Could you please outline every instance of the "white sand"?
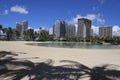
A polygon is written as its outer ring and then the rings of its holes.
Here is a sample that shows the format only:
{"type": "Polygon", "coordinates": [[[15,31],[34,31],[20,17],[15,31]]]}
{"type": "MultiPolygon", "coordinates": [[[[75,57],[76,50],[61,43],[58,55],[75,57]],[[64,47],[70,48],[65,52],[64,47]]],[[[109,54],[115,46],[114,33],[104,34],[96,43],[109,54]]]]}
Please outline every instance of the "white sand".
{"type": "Polygon", "coordinates": [[[57,48],[43,47],[33,46],[25,45],[25,43],[29,43],[31,42],[19,41],[0,41],[0,51],[6,51],[21,52],[28,53],[26,54],[19,54],[19,56],[17,56],[17,57],[25,59],[28,59],[34,62],[40,62],[45,61],[49,59],[53,59],[51,60],[55,61],[54,65],[60,65],[62,64],[58,61],[65,60],[69,60],[76,61],[90,67],[96,66],[104,64],[113,64],[120,65],[120,49],[81,49],[61,48],[57,48]],[[33,57],[40,57],[35,59],[33,57]]]}

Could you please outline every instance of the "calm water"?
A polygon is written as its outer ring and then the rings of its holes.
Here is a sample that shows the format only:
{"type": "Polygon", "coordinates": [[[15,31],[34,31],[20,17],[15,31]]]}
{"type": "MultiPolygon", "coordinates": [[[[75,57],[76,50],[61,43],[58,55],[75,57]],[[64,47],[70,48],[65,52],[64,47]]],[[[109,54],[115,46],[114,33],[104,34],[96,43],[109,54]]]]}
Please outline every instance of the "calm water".
{"type": "Polygon", "coordinates": [[[45,43],[27,43],[27,45],[39,46],[48,47],[52,47],[65,48],[75,48],[88,49],[120,49],[120,46],[114,45],[99,45],[95,44],[97,45],[93,44],[95,45],[82,43],[76,42],[47,42],[45,43]]]}

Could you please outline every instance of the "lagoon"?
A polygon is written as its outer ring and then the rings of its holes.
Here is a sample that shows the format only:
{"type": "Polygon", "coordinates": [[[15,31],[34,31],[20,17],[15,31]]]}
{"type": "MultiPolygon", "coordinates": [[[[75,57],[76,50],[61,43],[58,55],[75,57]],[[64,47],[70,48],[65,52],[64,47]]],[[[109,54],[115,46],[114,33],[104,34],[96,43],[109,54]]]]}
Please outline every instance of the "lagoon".
{"type": "Polygon", "coordinates": [[[27,43],[27,45],[37,46],[44,47],[51,47],[64,48],[74,48],[87,49],[120,49],[120,46],[116,45],[112,45],[108,44],[107,45],[99,44],[94,44],[86,43],[82,42],[84,43],[76,42],[44,42],[42,43],[27,43]]]}

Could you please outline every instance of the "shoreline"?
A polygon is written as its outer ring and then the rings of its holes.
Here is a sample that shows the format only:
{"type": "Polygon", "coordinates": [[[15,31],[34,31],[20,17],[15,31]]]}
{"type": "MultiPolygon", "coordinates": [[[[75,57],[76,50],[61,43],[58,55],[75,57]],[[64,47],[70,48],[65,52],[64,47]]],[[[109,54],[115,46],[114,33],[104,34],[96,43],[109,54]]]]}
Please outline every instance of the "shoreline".
{"type": "MultiPolygon", "coordinates": [[[[80,50],[80,49],[85,49],[85,50],[119,50],[120,49],[120,45],[114,45],[114,46],[118,46],[119,48],[111,48],[111,49],[110,48],[56,47],[56,46],[38,46],[38,45],[31,45],[32,42],[34,44],[34,43],[54,43],[54,41],[46,41],[46,42],[36,42],[36,41],[30,41],[30,42],[29,41],[25,43],[24,44],[29,46],[43,47],[43,48],[79,49],[80,50]],[[30,44],[29,44],[30,43],[30,44]]],[[[55,42],[55,43],[80,43],[82,45],[84,44],[82,42],[60,42],[58,41],[58,42],[55,42]]],[[[89,45],[99,45],[99,44],[89,44],[89,45]]],[[[103,44],[103,45],[107,45],[107,44],[103,44]]],[[[85,43],[86,44],[86,43],[85,43]]]]}
{"type": "Polygon", "coordinates": [[[62,60],[69,60],[78,62],[86,65],[90,67],[93,67],[97,65],[107,64],[111,64],[120,65],[120,50],[118,49],[80,49],[74,48],[76,49],[72,48],[62,48],[46,47],[39,47],[35,46],[25,45],[25,43],[37,43],[39,42],[25,41],[0,41],[0,51],[10,51],[14,52],[18,53],[16,52],[27,53],[25,54],[18,54],[20,55],[16,57],[19,58],[25,58],[34,62],[43,62],[49,59],[51,59],[55,62],[54,64],[55,66],[60,65],[61,65],[63,64],[59,62],[62,60]],[[36,59],[29,59],[32,57],[40,57],[36,59]]]}

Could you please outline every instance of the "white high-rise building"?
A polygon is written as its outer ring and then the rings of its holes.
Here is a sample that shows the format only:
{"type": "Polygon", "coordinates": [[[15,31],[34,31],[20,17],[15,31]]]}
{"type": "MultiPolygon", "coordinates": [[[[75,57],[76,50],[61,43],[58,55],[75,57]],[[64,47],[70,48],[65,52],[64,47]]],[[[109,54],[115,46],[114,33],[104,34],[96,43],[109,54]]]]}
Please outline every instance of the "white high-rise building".
{"type": "Polygon", "coordinates": [[[22,31],[22,25],[20,23],[16,22],[16,29],[21,35],[22,31]]]}
{"type": "Polygon", "coordinates": [[[112,26],[107,26],[109,27],[99,27],[99,37],[112,37],[112,26]]]}
{"type": "Polygon", "coordinates": [[[66,25],[66,36],[67,36],[71,37],[72,35],[72,37],[75,36],[75,32],[76,32],[75,26],[71,25],[66,25]]]}
{"type": "Polygon", "coordinates": [[[24,20],[26,21],[23,21],[22,30],[23,31],[27,30],[28,28],[28,21],[24,20]]]}
{"type": "Polygon", "coordinates": [[[84,18],[80,18],[82,19],[78,19],[78,24],[77,35],[78,37],[87,38],[91,37],[91,23],[92,21],[88,19],[84,18]]]}
{"type": "Polygon", "coordinates": [[[53,26],[53,31],[54,39],[58,39],[61,38],[65,36],[65,23],[66,22],[57,20],[53,26]]]}
{"type": "Polygon", "coordinates": [[[91,29],[91,37],[95,37],[93,35],[93,29],[91,29]]]}

